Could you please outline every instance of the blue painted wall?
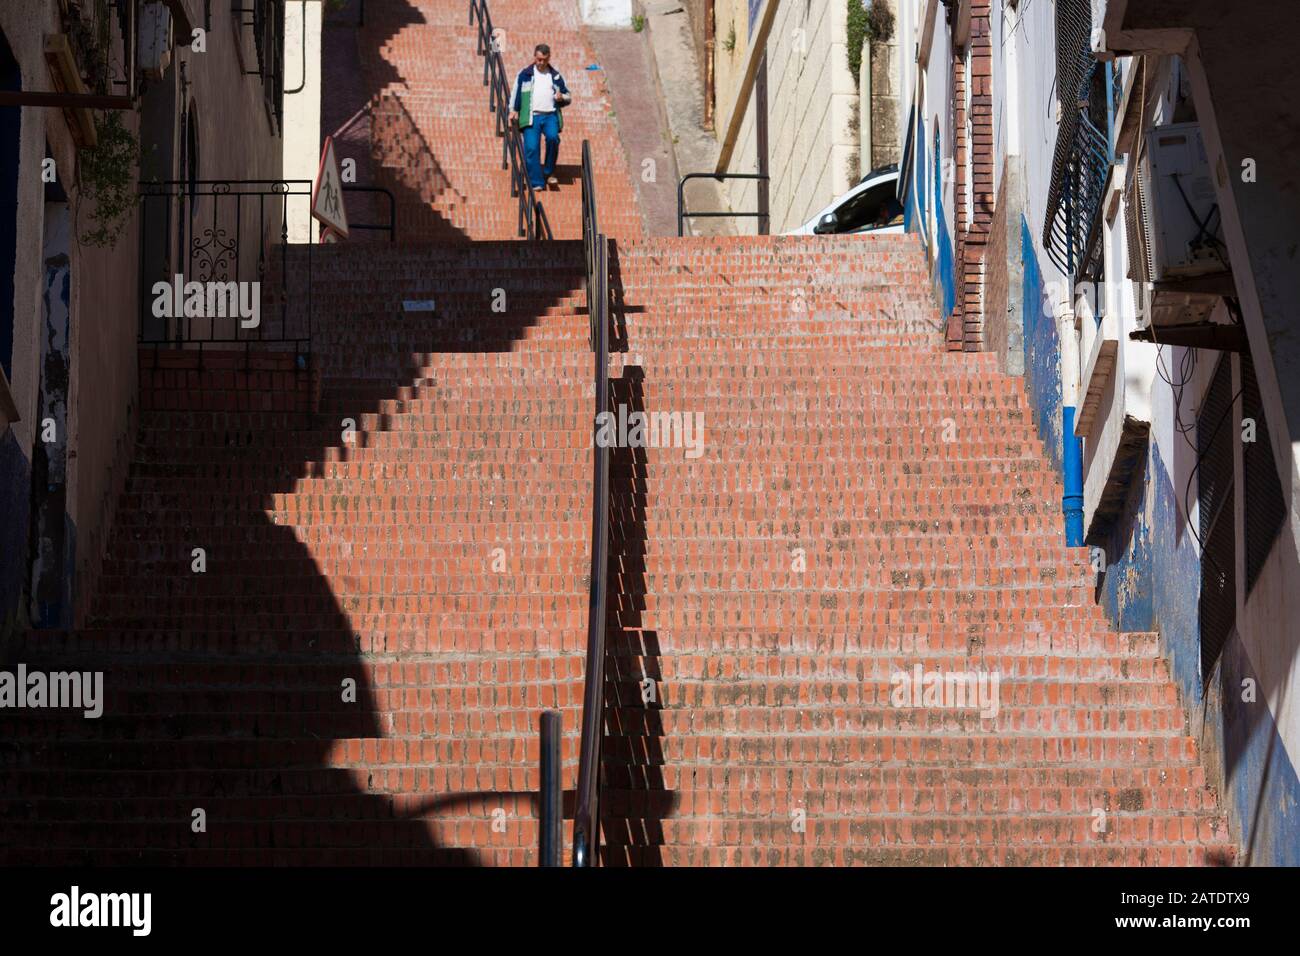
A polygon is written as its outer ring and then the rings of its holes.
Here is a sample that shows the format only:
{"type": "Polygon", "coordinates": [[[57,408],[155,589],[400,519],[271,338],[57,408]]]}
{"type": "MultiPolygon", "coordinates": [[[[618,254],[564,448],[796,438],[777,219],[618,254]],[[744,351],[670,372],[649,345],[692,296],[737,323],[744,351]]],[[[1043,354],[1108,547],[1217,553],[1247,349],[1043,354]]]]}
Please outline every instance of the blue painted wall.
{"type": "Polygon", "coordinates": [[[943,316],[946,320],[952,313],[955,306],[956,292],[953,245],[947,230],[942,196],[941,155],[940,144],[937,134],[935,139],[933,179],[936,228],[935,242],[936,242],[937,279],[943,304],[943,316]]]}
{"type": "Polygon", "coordinates": [[[1300,777],[1288,757],[1242,643],[1234,632],[1225,646],[1218,671],[1207,688],[1201,684],[1198,606],[1201,570],[1196,541],[1183,522],[1176,491],[1157,444],[1152,441],[1142,467],[1135,473],[1128,503],[1105,543],[1108,564],[1101,588],[1100,602],[1110,622],[1121,631],[1159,631],[1162,651],[1190,713],[1193,733],[1205,726],[1209,735],[1207,758],[1220,763],[1227,792],[1222,794],[1236,833],[1241,835],[1244,860],[1252,865],[1300,866],[1300,777]],[[1242,701],[1242,681],[1254,678],[1258,698],[1252,703],[1242,701]]]}
{"type": "MultiPolygon", "coordinates": [[[[1172,485],[1160,459],[1158,447],[1151,443],[1140,467],[1135,468],[1124,509],[1107,540],[1098,543],[1105,548],[1107,567],[1101,588],[1100,603],[1109,620],[1122,632],[1151,631],[1157,629],[1157,608],[1168,615],[1168,624],[1183,635],[1191,627],[1191,647],[1198,645],[1197,601],[1199,589],[1199,562],[1189,534],[1179,546],[1175,532],[1179,518],[1172,485]],[[1156,496],[1149,520],[1145,506],[1146,495],[1156,496]],[[1156,553],[1163,570],[1158,580],[1152,572],[1156,553]],[[1190,586],[1190,594],[1179,593],[1190,586]]],[[[1198,663],[1192,659],[1193,675],[1198,663]]]]}
{"type": "Polygon", "coordinates": [[[1025,383],[1038,434],[1044,443],[1048,456],[1058,471],[1063,473],[1062,391],[1060,361],[1060,344],[1055,320],[1044,312],[1046,293],[1030,230],[1022,214],[1021,218],[1022,236],[1021,258],[1023,267],[1022,304],[1025,383]]]}
{"type": "Polygon", "coordinates": [[[1222,729],[1229,803],[1243,834],[1243,862],[1258,866],[1300,866],[1300,776],[1286,753],[1268,705],[1259,689],[1261,685],[1235,632],[1224,647],[1220,666],[1221,693],[1211,692],[1207,707],[1210,720],[1222,729]],[[1242,701],[1242,681],[1252,678],[1258,693],[1255,703],[1242,701]]]}
{"type": "Polygon", "coordinates": [[[911,180],[902,184],[907,193],[904,197],[904,228],[906,232],[915,232],[920,234],[925,220],[925,175],[927,160],[924,136],[920,134],[919,127],[914,132],[915,155],[913,159],[917,187],[913,189],[911,180]]]}

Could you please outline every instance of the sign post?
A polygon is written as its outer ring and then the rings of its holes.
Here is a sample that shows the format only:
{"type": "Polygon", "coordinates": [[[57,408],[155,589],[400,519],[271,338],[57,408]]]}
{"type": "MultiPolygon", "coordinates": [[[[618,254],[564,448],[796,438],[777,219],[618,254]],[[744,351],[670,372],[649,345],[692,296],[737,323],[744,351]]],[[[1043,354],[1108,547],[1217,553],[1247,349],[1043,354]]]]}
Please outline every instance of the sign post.
{"type": "Polygon", "coordinates": [[[348,237],[348,222],[342,194],[342,182],[331,136],[327,136],[323,147],[320,166],[312,198],[312,216],[326,227],[320,238],[321,243],[348,237]]]}

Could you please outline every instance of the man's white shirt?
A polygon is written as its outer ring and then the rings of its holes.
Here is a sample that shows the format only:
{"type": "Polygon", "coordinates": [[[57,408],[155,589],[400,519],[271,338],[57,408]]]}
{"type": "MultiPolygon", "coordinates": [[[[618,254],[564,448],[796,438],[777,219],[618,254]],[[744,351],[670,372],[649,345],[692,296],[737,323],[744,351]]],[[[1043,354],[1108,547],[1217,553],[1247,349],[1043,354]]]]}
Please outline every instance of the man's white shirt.
{"type": "Polygon", "coordinates": [[[555,108],[555,90],[552,71],[543,72],[535,69],[533,79],[531,99],[531,107],[533,112],[553,112],[555,108]]]}

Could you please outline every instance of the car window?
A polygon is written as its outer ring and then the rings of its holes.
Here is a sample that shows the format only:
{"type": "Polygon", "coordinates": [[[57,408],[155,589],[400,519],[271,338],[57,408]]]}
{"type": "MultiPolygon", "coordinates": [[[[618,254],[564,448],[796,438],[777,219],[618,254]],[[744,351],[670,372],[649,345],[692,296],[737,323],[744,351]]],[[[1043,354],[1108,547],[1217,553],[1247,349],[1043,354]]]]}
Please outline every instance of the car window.
{"type": "Polygon", "coordinates": [[[837,233],[845,233],[888,225],[895,216],[895,209],[898,205],[896,194],[896,181],[891,179],[867,189],[851,197],[837,208],[837,233]]]}

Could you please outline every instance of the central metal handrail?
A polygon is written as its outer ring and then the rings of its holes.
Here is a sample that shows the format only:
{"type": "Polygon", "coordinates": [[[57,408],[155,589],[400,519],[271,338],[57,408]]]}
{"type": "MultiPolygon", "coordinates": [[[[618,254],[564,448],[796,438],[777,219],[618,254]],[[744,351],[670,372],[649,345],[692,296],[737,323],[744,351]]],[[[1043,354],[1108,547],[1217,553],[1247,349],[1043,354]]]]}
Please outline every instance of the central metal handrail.
{"type": "Polygon", "coordinates": [[[691,212],[686,209],[684,190],[686,182],[693,179],[710,179],[720,183],[725,179],[741,180],[768,181],[770,177],[766,174],[752,173],[713,173],[697,172],[684,175],[679,181],[677,191],[677,235],[681,238],[684,234],[684,220],[690,218],[769,218],[769,213],[764,211],[748,212],[719,211],[701,212],[691,212]]]}
{"type": "Polygon", "coordinates": [[[587,305],[590,323],[590,340],[594,355],[595,416],[592,423],[593,449],[593,479],[590,588],[587,653],[573,839],[573,867],[586,867],[598,864],[601,747],[603,741],[607,587],[609,535],[609,447],[599,440],[599,428],[609,410],[608,345],[609,315],[609,271],[607,238],[599,231],[599,227],[589,142],[582,141],[582,213],[587,305]]]}
{"type": "Polygon", "coordinates": [[[552,239],[553,235],[542,203],[538,200],[527,173],[521,134],[518,128],[512,127],[509,120],[511,87],[500,53],[486,0],[470,0],[469,24],[477,23],[477,53],[484,57],[483,84],[489,87],[489,109],[495,114],[495,132],[502,140],[502,170],[509,169],[511,176],[511,195],[518,198],[518,235],[530,239],[552,239]]]}
{"type": "Polygon", "coordinates": [[[374,223],[348,222],[349,230],[370,231],[383,231],[387,233],[389,242],[396,242],[396,219],[395,198],[391,190],[381,187],[362,186],[343,184],[341,188],[344,193],[359,193],[385,196],[387,200],[387,223],[374,223]]]}

